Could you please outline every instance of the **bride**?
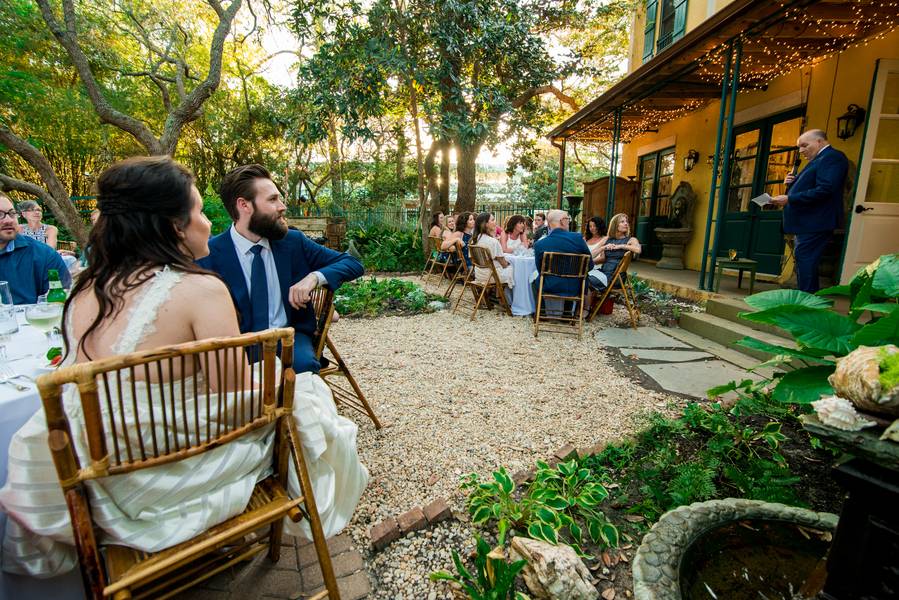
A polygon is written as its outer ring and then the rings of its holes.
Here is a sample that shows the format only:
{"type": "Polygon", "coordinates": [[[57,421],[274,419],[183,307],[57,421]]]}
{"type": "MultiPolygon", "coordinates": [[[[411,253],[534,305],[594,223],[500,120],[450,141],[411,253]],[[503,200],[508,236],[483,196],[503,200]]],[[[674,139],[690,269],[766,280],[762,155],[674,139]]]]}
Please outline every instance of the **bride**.
{"type": "MultiPolygon", "coordinates": [[[[193,264],[196,259],[207,256],[211,224],[202,212],[202,200],[190,171],[168,157],[135,157],[112,165],[98,177],[99,219],[91,233],[89,267],[79,276],[64,310],[65,365],[200,339],[239,335],[237,316],[224,281],[193,264]]],[[[152,553],[176,545],[245,510],[256,481],[268,476],[274,433],[264,430],[261,435],[250,436],[185,460],[88,482],[93,520],[103,532],[102,543],[124,545],[152,553]]],[[[74,568],[77,562],[69,516],[49,452],[46,420],[42,408],[15,434],[10,445],[7,483],[0,491],[0,507],[9,515],[3,546],[3,570],[40,577],[54,577],[74,568]]],[[[337,415],[330,390],[316,374],[297,373],[294,413],[326,538],[345,527],[368,481],[368,472],[356,456],[356,424],[337,415]]],[[[63,401],[70,418],[80,414],[80,403],[75,386],[67,387],[63,401]]],[[[311,538],[307,524],[284,520],[288,533],[311,538]]],[[[89,462],[85,445],[74,436],[80,459],[89,462]]],[[[296,475],[291,464],[289,489],[298,494],[296,475]]],[[[201,371],[184,377],[209,376],[201,371]]]]}

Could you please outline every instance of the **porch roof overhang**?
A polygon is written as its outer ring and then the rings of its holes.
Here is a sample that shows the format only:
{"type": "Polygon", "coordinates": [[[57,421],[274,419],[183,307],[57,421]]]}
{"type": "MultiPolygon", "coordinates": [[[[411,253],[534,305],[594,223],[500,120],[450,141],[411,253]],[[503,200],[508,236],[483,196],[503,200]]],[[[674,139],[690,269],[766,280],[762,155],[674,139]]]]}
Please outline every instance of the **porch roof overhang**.
{"type": "Polygon", "coordinates": [[[802,66],[810,65],[867,40],[885,35],[899,24],[899,13],[895,0],[735,0],[658,54],[554,129],[548,136],[551,140],[612,141],[614,132],[614,113],[621,110],[621,129],[620,140],[624,142],[695,110],[720,97],[728,47],[738,39],[742,45],[740,89],[762,89],[774,78],[802,66]]]}

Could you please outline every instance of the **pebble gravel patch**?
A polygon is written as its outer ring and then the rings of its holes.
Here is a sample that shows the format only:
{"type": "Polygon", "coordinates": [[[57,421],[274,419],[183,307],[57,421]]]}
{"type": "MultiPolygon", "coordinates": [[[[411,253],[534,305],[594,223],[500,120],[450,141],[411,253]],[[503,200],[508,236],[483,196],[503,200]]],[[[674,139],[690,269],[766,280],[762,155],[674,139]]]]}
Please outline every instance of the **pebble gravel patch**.
{"type": "Polygon", "coordinates": [[[458,479],[471,471],[486,475],[504,465],[511,474],[532,467],[536,460],[545,460],[566,443],[580,448],[624,438],[639,428],[639,416],[654,411],[669,412],[680,400],[666,393],[647,389],[616,367],[616,361],[593,336],[600,328],[627,326],[627,312],[617,305],[613,314],[585,326],[584,338],[547,332],[534,339],[532,319],[508,316],[495,311],[481,311],[475,321],[447,311],[412,316],[338,320],[330,335],[385,427],[378,432],[365,416],[343,412],[359,423],[358,450],[372,477],[348,529],[367,559],[373,598],[452,598],[448,585],[428,581],[430,571],[451,568],[450,549],[469,552],[473,546],[471,526],[454,520],[405,536],[377,554],[370,551],[369,527],[443,495],[457,514],[464,511],[458,479]]]}

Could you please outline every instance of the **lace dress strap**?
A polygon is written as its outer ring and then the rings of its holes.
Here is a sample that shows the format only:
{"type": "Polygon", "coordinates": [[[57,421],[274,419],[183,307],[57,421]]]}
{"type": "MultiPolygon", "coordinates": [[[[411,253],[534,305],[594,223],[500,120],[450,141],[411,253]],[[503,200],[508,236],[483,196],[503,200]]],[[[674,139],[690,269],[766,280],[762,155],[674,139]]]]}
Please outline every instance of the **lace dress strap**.
{"type": "Polygon", "coordinates": [[[126,326],[113,349],[115,354],[125,354],[133,352],[145,337],[155,332],[155,324],[159,308],[169,299],[172,288],[182,279],[183,273],[166,267],[156,273],[152,281],[148,283],[143,293],[133,306],[129,312],[126,326]]]}

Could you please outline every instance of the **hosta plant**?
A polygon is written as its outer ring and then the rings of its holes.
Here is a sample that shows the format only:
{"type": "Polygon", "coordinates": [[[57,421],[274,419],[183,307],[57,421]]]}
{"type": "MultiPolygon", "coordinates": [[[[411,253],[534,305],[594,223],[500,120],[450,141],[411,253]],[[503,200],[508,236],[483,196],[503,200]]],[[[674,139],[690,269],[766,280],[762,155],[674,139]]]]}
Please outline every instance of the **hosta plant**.
{"type": "Polygon", "coordinates": [[[764,342],[752,337],[743,337],[737,344],[775,355],[764,365],[788,365],[794,369],[776,377],[773,389],[773,398],[782,402],[809,403],[834,392],[826,379],[834,372],[836,360],[861,346],[880,346],[899,343],[899,253],[883,256],[858,272],[849,284],[823,289],[815,295],[792,289],[771,290],[747,297],[746,302],[757,311],[740,313],[740,317],[755,322],[777,326],[790,334],[798,345],[796,349],[764,342]],[[846,297],[848,301],[847,315],[833,309],[833,301],[828,296],[846,297]]]}

